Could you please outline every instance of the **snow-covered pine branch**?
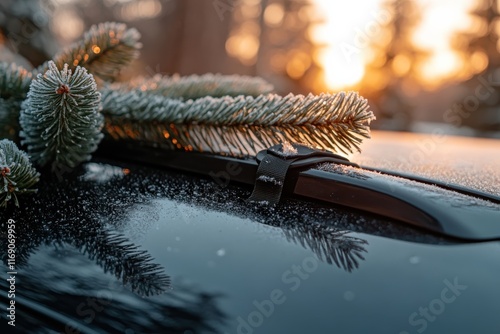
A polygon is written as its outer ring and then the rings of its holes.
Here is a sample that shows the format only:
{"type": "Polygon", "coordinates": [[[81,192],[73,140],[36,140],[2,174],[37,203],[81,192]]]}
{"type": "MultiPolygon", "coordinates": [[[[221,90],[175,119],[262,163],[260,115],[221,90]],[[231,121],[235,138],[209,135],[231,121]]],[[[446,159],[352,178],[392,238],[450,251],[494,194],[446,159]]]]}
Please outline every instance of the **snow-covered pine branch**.
{"type": "Polygon", "coordinates": [[[209,74],[181,76],[177,75],[169,76],[155,75],[149,78],[140,78],[129,82],[112,84],[109,89],[125,92],[137,89],[149,93],[182,100],[196,99],[207,96],[215,97],[244,95],[255,96],[262,94],[270,93],[273,89],[272,85],[260,77],[256,77],[233,75],[209,74]]]}
{"type": "Polygon", "coordinates": [[[369,138],[369,124],[374,118],[373,112],[369,111],[367,101],[355,92],[342,92],[335,94],[321,94],[317,96],[311,94],[307,96],[290,94],[284,97],[274,94],[266,94],[255,97],[245,96],[213,98],[205,97],[194,100],[182,101],[149,94],[140,90],[125,92],[108,90],[103,92],[103,113],[106,119],[105,131],[114,139],[129,139],[191,150],[231,154],[236,156],[253,155],[259,150],[283,141],[297,142],[311,146],[346,153],[358,150],[363,138],[369,138]]]}
{"type": "Polygon", "coordinates": [[[39,181],[39,174],[32,165],[27,154],[17,148],[17,146],[10,140],[5,139],[0,141],[0,206],[5,207],[9,201],[13,198],[16,206],[19,206],[18,197],[16,196],[28,193],[36,192],[36,190],[31,188],[39,181]]]}
{"type": "Polygon", "coordinates": [[[60,71],[54,62],[48,62],[49,69],[44,75],[40,74],[32,81],[27,98],[22,106],[20,121],[22,129],[20,135],[23,145],[27,145],[29,154],[35,163],[41,166],[51,164],[53,170],[61,167],[73,168],[82,162],[90,159],[90,154],[95,151],[102,137],[103,116],[99,113],[100,95],[92,75],[87,73],[86,69],[78,66],[73,73],[66,64],[60,71]]]}

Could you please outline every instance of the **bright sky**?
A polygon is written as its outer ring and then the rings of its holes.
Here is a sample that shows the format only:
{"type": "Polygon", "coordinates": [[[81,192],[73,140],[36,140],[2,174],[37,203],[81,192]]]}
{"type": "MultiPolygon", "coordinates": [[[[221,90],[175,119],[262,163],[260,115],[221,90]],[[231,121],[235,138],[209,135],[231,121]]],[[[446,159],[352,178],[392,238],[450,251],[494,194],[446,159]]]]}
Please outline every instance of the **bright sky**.
{"type": "MultiPolygon", "coordinates": [[[[323,43],[327,46],[317,56],[317,60],[323,67],[325,79],[325,83],[329,89],[336,90],[357,86],[364,74],[364,67],[369,55],[369,46],[370,39],[376,38],[381,26],[388,20],[387,11],[380,7],[381,0],[355,0],[349,1],[313,0],[318,6],[319,12],[325,19],[324,23],[315,27],[311,33],[314,40],[318,43],[323,43]]],[[[470,25],[470,20],[467,13],[473,5],[476,0],[415,0],[417,4],[423,8],[423,14],[422,21],[414,35],[413,39],[417,45],[431,52],[431,57],[421,69],[420,78],[423,83],[430,85],[455,75],[462,66],[461,59],[450,47],[450,37],[458,30],[466,30],[470,25]]]]}

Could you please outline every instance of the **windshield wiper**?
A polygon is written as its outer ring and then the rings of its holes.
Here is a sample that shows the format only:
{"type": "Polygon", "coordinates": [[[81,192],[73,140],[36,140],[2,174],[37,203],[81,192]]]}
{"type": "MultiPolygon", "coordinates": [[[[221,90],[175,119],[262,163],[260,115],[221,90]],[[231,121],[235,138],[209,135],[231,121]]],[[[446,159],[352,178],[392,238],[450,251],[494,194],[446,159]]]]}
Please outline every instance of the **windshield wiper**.
{"type": "Polygon", "coordinates": [[[312,199],[353,208],[384,216],[447,236],[476,241],[500,239],[500,197],[460,186],[437,181],[417,176],[380,169],[359,166],[343,157],[329,152],[316,150],[299,145],[283,148],[281,144],[260,152],[255,158],[240,159],[231,157],[200,153],[164,150],[140,145],[136,143],[105,141],[97,153],[102,156],[111,157],[166,167],[209,176],[219,183],[237,182],[254,186],[250,201],[265,202],[272,205],[279,202],[283,195],[296,195],[308,200],[312,199]]]}

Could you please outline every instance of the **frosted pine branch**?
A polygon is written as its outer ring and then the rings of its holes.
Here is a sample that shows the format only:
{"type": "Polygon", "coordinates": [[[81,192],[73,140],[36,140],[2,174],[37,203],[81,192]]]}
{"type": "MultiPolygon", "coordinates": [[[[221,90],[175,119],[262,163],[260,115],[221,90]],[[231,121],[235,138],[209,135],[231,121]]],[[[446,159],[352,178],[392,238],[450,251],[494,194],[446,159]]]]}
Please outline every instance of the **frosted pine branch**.
{"type": "Polygon", "coordinates": [[[92,75],[87,73],[87,70],[81,67],[77,67],[73,74],[66,64],[61,71],[56,66],[54,62],[48,62],[49,69],[44,75],[40,74],[32,81],[27,99],[23,104],[20,118],[22,143],[28,147],[28,151],[34,162],[42,166],[51,164],[53,170],[61,167],[72,168],[84,161],[90,159],[90,154],[95,151],[102,137],[101,129],[103,124],[103,117],[98,111],[100,103],[100,95],[92,75]]]}
{"type": "Polygon", "coordinates": [[[36,192],[36,190],[31,188],[39,181],[39,174],[33,167],[26,153],[18,149],[16,145],[12,141],[5,139],[0,141],[0,206],[5,207],[9,201],[13,198],[16,206],[19,206],[17,195],[36,192]]]}
{"type": "Polygon", "coordinates": [[[209,96],[215,97],[245,95],[255,96],[273,91],[273,86],[262,78],[256,77],[233,75],[209,74],[200,75],[178,76],[180,75],[166,76],[156,75],[150,78],[135,80],[129,83],[124,83],[114,84],[110,87],[115,90],[120,90],[124,92],[136,89],[150,93],[172,98],[188,100],[209,96]]]}
{"type": "MultiPolygon", "coordinates": [[[[107,81],[112,80],[116,77],[121,69],[126,66],[138,57],[141,46],[139,42],[140,34],[135,28],[128,29],[125,24],[113,22],[106,22],[91,27],[89,31],[85,33],[82,40],[72,45],[64,51],[56,55],[53,60],[58,68],[62,68],[65,63],[69,64],[69,69],[73,70],[78,66],[84,67],[95,76],[107,81]]],[[[42,73],[48,69],[48,62],[37,70],[42,73]]]]}
{"type": "Polygon", "coordinates": [[[363,138],[369,138],[369,124],[374,118],[373,112],[369,111],[367,101],[355,92],[303,96],[290,94],[284,97],[274,94],[260,95],[256,97],[244,96],[215,98],[206,97],[195,100],[179,101],[135,91],[127,93],[106,90],[103,94],[103,113],[106,118],[105,131],[115,139],[129,139],[143,141],[157,145],[217,153],[226,153],[239,156],[246,155],[253,155],[259,150],[284,141],[296,142],[315,147],[346,153],[358,150],[363,138]]]}

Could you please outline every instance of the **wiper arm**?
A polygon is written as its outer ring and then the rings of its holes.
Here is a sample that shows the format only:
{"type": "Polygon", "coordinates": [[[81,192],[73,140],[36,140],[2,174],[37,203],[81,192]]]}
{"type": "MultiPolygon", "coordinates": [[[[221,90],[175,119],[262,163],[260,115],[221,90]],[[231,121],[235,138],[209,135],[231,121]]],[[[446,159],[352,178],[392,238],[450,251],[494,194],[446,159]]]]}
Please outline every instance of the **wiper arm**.
{"type": "Polygon", "coordinates": [[[459,186],[412,175],[367,167],[360,167],[344,158],[328,152],[312,150],[298,145],[293,146],[300,151],[297,158],[294,153],[280,154],[282,147],[278,145],[260,152],[255,158],[239,159],[231,157],[200,153],[162,150],[132,143],[103,142],[98,153],[107,156],[176,169],[208,176],[223,185],[230,181],[255,186],[250,200],[276,203],[283,193],[345,206],[384,216],[444,235],[474,241],[479,241],[500,239],[500,197],[459,186]]]}

